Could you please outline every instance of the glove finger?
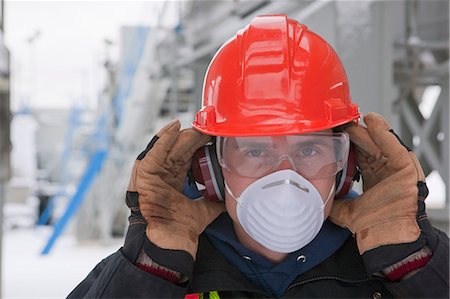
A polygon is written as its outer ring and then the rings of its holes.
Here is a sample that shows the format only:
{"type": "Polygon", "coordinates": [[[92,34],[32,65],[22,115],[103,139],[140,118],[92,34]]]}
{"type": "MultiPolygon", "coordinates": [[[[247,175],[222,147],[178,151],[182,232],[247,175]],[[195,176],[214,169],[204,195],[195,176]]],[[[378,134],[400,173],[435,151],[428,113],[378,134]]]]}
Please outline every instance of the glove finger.
{"type": "MultiPolygon", "coordinates": [[[[169,169],[177,168],[173,170],[181,169],[186,170],[190,167],[190,163],[194,154],[197,150],[199,148],[204,145],[210,140],[210,136],[201,133],[191,128],[181,130],[178,138],[174,144],[167,157],[165,166],[169,169]]],[[[181,175],[185,175],[184,173],[181,175]]]]}
{"type": "Polygon", "coordinates": [[[185,216],[186,210],[186,205],[184,201],[187,200],[182,194],[175,191],[169,194],[162,189],[160,189],[161,193],[157,191],[152,193],[151,197],[143,196],[142,195],[143,199],[140,203],[140,208],[142,216],[148,221],[152,218],[159,218],[169,220],[175,222],[187,222],[186,218],[193,218],[185,216]]]}
{"type": "Polygon", "coordinates": [[[380,115],[376,113],[368,113],[364,118],[364,122],[366,123],[368,132],[371,138],[388,160],[395,160],[401,155],[407,152],[407,150],[400,142],[395,135],[390,132],[390,127],[386,120],[380,115]]]}
{"type": "Polygon", "coordinates": [[[382,150],[388,161],[391,161],[397,164],[396,168],[401,169],[412,162],[416,171],[417,176],[417,180],[425,182],[425,176],[422,168],[415,155],[403,142],[396,134],[391,131],[389,125],[383,117],[375,113],[371,113],[366,116],[365,121],[368,127],[368,130],[374,141],[380,148],[382,150]],[[407,153],[410,159],[400,159],[401,157],[405,157],[407,153]]]}
{"type": "Polygon", "coordinates": [[[374,170],[367,161],[360,161],[362,162],[358,162],[358,163],[361,173],[363,185],[363,189],[365,190],[373,185],[373,183],[376,179],[376,174],[374,171],[374,170]]]}
{"type": "Polygon", "coordinates": [[[139,205],[142,212],[143,212],[147,204],[155,204],[168,209],[176,210],[177,208],[173,194],[179,193],[173,187],[157,174],[155,175],[150,175],[146,181],[141,183],[141,181],[138,182],[138,187],[140,196],[139,199],[139,205]]]}
{"type": "Polygon", "coordinates": [[[381,152],[378,147],[374,142],[371,137],[366,127],[360,125],[356,126],[354,125],[346,128],[345,130],[349,135],[351,142],[357,147],[358,153],[366,158],[374,157],[379,156],[381,152]]]}
{"type": "Polygon", "coordinates": [[[151,179],[152,183],[145,185],[140,189],[139,204],[142,213],[147,220],[150,217],[158,217],[183,223],[189,223],[192,219],[192,215],[202,215],[201,219],[206,216],[199,210],[193,208],[191,199],[189,199],[180,192],[173,188],[172,186],[159,176],[152,176],[151,179]]]}
{"type": "Polygon", "coordinates": [[[137,160],[142,160],[146,155],[153,147],[156,142],[159,138],[158,134],[157,136],[156,134],[147,145],[145,150],[141,152],[137,158],[137,160]]]}
{"type": "Polygon", "coordinates": [[[201,219],[197,219],[203,221],[202,225],[200,226],[202,230],[198,232],[200,233],[204,229],[220,215],[221,213],[226,211],[226,208],[224,204],[220,202],[215,202],[208,200],[204,198],[196,199],[193,203],[194,211],[198,211],[199,214],[202,215],[201,219]]]}
{"type": "Polygon", "coordinates": [[[177,225],[184,225],[191,228],[199,233],[220,214],[225,210],[225,206],[220,203],[214,203],[204,199],[205,198],[192,201],[176,190],[159,177],[156,176],[152,178],[152,184],[147,186],[140,192],[139,201],[140,210],[145,219],[148,221],[153,218],[158,218],[170,221],[177,225]],[[201,215],[201,217],[196,217],[193,215],[201,215]]]}
{"type": "Polygon", "coordinates": [[[143,186],[143,182],[147,182],[148,185],[149,180],[152,175],[159,175],[163,177],[166,177],[170,175],[169,170],[164,167],[165,161],[169,152],[176,140],[179,134],[180,124],[178,120],[174,120],[163,128],[157,135],[161,134],[151,150],[145,156],[140,162],[136,170],[136,180],[142,183],[136,186],[139,193],[143,186]]]}
{"type": "Polygon", "coordinates": [[[355,233],[354,229],[351,227],[352,221],[352,214],[354,202],[351,200],[336,199],[333,203],[333,205],[330,213],[328,219],[332,222],[339,226],[348,228],[349,229],[354,233],[355,233]]]}
{"type": "Polygon", "coordinates": [[[140,153],[137,158],[133,166],[127,190],[130,191],[137,191],[137,188],[136,183],[138,175],[138,171],[141,160],[145,158],[148,152],[153,148],[155,144],[159,139],[160,137],[164,135],[166,131],[177,125],[176,124],[180,122],[176,119],[175,119],[162,128],[151,140],[147,145],[145,150],[140,153]]]}
{"type": "MultiPolygon", "coordinates": [[[[170,122],[157,133],[158,139],[154,144],[152,150],[141,160],[146,161],[151,156],[150,160],[154,161],[159,165],[163,165],[166,158],[169,152],[176,141],[179,134],[181,124],[177,119],[170,122]]],[[[143,163],[148,164],[147,161],[143,163]]]]}
{"type": "Polygon", "coordinates": [[[137,160],[142,160],[146,155],[153,147],[156,142],[163,133],[174,123],[178,121],[176,118],[175,120],[173,120],[167,124],[156,134],[155,135],[147,145],[145,150],[140,153],[137,158],[137,160]]]}
{"type": "Polygon", "coordinates": [[[346,129],[346,131],[349,135],[352,142],[356,147],[358,164],[363,171],[366,167],[370,167],[371,171],[376,172],[380,169],[386,164],[387,160],[384,154],[374,142],[371,137],[369,133],[367,128],[362,126],[351,126],[346,129]]]}

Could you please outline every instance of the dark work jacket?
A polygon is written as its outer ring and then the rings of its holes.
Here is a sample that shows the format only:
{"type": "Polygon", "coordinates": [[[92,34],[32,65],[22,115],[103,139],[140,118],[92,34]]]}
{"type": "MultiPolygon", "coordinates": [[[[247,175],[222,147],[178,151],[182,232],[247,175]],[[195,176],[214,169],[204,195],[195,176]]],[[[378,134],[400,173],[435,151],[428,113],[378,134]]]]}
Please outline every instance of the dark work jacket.
{"type": "MultiPolygon", "coordinates": [[[[177,285],[139,269],[126,258],[120,250],[100,262],[95,268],[72,292],[67,298],[184,298],[186,294],[205,293],[205,299],[208,291],[218,291],[220,298],[270,298],[270,295],[251,283],[214,248],[205,235],[200,235],[199,247],[191,281],[183,285],[177,285]]],[[[438,230],[439,242],[430,262],[411,276],[399,282],[390,282],[385,279],[368,275],[365,267],[356,247],[356,243],[354,237],[349,237],[342,247],[322,263],[296,278],[287,289],[282,298],[392,298],[396,297],[407,298],[419,297],[424,298],[449,297],[448,237],[438,230]]]]}

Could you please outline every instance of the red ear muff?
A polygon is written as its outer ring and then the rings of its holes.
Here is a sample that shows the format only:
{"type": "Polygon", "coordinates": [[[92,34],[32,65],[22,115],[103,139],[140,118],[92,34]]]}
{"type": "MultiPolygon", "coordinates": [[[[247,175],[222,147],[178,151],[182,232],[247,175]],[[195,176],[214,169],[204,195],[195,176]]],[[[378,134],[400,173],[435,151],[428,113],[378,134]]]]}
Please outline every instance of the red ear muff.
{"type": "Polygon", "coordinates": [[[194,155],[191,168],[191,172],[196,183],[200,184],[204,186],[204,190],[201,190],[203,196],[212,201],[224,201],[224,181],[220,165],[218,163],[215,146],[215,142],[200,148],[194,155]]]}
{"type": "Polygon", "coordinates": [[[346,166],[343,169],[338,175],[336,181],[337,181],[336,196],[334,197],[339,198],[344,196],[349,193],[355,180],[359,180],[359,174],[360,172],[357,166],[356,155],[356,150],[353,144],[350,142],[350,147],[349,154],[346,166]]]}

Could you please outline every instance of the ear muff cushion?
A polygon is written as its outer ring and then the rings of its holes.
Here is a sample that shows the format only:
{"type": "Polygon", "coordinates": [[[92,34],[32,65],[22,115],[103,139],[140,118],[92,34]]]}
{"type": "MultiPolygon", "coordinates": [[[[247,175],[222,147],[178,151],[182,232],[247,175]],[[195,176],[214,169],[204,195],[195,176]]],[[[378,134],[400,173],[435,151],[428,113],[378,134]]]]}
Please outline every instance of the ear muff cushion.
{"type": "Polygon", "coordinates": [[[211,177],[214,182],[215,191],[219,200],[223,201],[225,197],[225,193],[224,180],[221,167],[218,162],[216,148],[216,143],[214,142],[211,144],[206,146],[206,149],[209,154],[209,158],[210,164],[208,165],[210,168],[211,177]]]}
{"type": "Polygon", "coordinates": [[[348,159],[346,165],[343,170],[338,173],[336,177],[336,199],[344,196],[350,192],[353,182],[359,178],[359,171],[357,166],[356,157],[356,151],[353,145],[350,142],[350,147],[348,159]]]}
{"type": "Polygon", "coordinates": [[[191,168],[192,178],[193,176],[194,181],[204,186],[203,195],[211,201],[224,201],[224,181],[222,173],[221,168],[218,162],[217,157],[215,146],[215,143],[213,143],[199,149],[194,155],[191,168]]]}

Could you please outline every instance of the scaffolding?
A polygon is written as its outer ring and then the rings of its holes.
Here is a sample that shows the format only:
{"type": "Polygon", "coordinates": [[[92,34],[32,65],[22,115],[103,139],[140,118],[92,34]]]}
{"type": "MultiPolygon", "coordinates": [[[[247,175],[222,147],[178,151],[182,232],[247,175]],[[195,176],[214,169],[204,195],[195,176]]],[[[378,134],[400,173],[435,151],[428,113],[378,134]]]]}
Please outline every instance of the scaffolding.
{"type": "MultiPolygon", "coordinates": [[[[10,139],[10,122],[11,118],[10,107],[10,54],[4,42],[4,0],[0,1],[0,80],[0,225],[3,225],[3,206],[4,204],[6,184],[9,180],[11,176],[10,157],[11,144],[10,139]]],[[[2,270],[2,250],[3,228],[0,226],[0,297],[2,293],[1,283],[2,279],[1,268],[2,270]]]]}
{"type": "Polygon", "coordinates": [[[404,35],[396,41],[395,47],[403,53],[395,62],[394,66],[395,74],[394,81],[399,89],[399,95],[394,104],[395,108],[400,120],[400,134],[407,144],[412,146],[424,170],[426,176],[433,175],[437,180],[441,180],[445,187],[438,203],[438,209],[428,210],[432,220],[437,224],[448,231],[450,181],[449,176],[450,163],[449,146],[450,128],[449,119],[450,115],[449,94],[449,1],[424,2],[424,1],[407,1],[404,6],[405,15],[404,35]]]}

